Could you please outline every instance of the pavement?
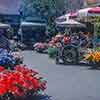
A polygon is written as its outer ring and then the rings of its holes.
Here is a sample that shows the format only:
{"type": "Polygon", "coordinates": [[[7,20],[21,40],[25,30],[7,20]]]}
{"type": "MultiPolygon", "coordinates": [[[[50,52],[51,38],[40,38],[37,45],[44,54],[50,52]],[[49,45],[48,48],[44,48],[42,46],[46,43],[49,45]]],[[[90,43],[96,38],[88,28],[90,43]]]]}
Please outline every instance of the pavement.
{"type": "Polygon", "coordinates": [[[32,51],[25,51],[24,53],[23,51],[24,57],[24,64],[25,64],[30,68],[37,70],[47,81],[47,90],[45,91],[46,95],[42,97],[41,97],[37,100],[100,100],[100,70],[90,70],[87,66],[71,65],[56,65],[54,61],[55,60],[50,59],[46,54],[39,54],[32,51]]]}

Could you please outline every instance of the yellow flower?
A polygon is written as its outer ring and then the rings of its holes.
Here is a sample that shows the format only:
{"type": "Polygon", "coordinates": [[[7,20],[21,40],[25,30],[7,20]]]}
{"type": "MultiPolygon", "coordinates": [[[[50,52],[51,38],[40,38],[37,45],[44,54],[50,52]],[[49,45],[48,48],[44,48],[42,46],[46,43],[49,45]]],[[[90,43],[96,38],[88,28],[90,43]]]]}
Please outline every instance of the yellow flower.
{"type": "Polygon", "coordinates": [[[92,51],[90,52],[83,57],[85,57],[84,60],[95,62],[100,62],[100,51],[92,51]]]}

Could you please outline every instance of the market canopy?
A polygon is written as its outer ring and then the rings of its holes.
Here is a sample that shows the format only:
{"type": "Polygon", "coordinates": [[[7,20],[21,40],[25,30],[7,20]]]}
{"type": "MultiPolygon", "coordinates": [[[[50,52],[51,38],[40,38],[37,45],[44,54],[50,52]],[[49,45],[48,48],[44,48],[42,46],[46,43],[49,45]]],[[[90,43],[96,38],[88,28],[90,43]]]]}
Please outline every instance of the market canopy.
{"type": "Polygon", "coordinates": [[[79,22],[72,19],[67,20],[62,22],[56,22],[57,26],[59,26],[64,27],[62,26],[71,27],[87,27],[85,25],[79,22]]]}
{"type": "Polygon", "coordinates": [[[100,16],[100,7],[90,7],[92,8],[87,8],[81,9],[78,11],[78,15],[80,18],[85,17],[96,16],[100,16]]]}

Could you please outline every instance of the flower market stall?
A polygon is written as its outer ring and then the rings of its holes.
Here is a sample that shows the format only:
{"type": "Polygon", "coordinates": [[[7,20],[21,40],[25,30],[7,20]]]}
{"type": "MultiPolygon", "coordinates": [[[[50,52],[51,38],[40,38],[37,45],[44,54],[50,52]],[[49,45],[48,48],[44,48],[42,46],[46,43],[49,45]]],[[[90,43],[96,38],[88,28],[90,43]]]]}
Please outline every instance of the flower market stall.
{"type": "Polygon", "coordinates": [[[34,96],[39,94],[46,89],[46,81],[42,78],[38,72],[32,69],[28,69],[27,66],[23,65],[18,65],[16,62],[15,56],[14,58],[13,55],[6,50],[2,49],[0,49],[0,100],[19,100],[21,98],[23,100],[28,96],[34,96]]]}
{"type": "Polygon", "coordinates": [[[77,15],[78,15],[79,20],[86,22],[90,22],[90,23],[94,24],[94,35],[99,35],[100,33],[98,32],[100,32],[99,28],[100,24],[100,7],[94,7],[90,8],[86,8],[79,10],[77,15]]]}
{"type": "MultiPolygon", "coordinates": [[[[68,30],[65,32],[66,34],[65,38],[68,37],[70,38],[70,43],[69,41],[66,45],[63,41],[64,40],[63,38],[61,42],[60,42],[62,46],[61,47],[56,50],[58,50],[56,54],[56,61],[57,65],[61,60],[65,63],[63,64],[67,63],[76,64],[81,63],[85,63],[85,64],[89,62],[85,60],[84,59],[84,55],[87,54],[90,49],[92,50],[96,50],[94,51],[94,55],[95,53],[97,57],[96,59],[98,58],[99,59],[97,55],[98,55],[100,54],[96,52],[99,52],[100,44],[100,32],[99,34],[100,30],[99,28],[100,24],[100,7],[94,7],[90,8],[86,8],[82,9],[77,12],[77,18],[75,19],[71,19],[68,17],[62,16],[57,19],[67,18],[65,19],[67,20],[60,21],[56,21],[56,25],[61,27],[65,27],[70,30],[68,30]],[[92,33],[89,31],[88,30],[86,22],[88,22],[94,24],[94,32],[92,33]],[[78,33],[74,32],[71,30],[73,27],[77,28],[81,27],[85,27],[87,29],[85,30],[80,30],[80,32],[78,33]],[[97,30],[97,26],[99,27],[97,30]],[[95,43],[96,42],[98,43],[95,43]]],[[[97,63],[95,60],[95,64],[97,64],[97,63]]]]}
{"type": "Polygon", "coordinates": [[[85,55],[85,60],[94,64],[99,65],[100,65],[100,59],[99,61],[100,55],[100,7],[92,7],[90,8],[85,8],[78,11],[78,16],[80,20],[85,22],[89,22],[93,24],[94,24],[94,30],[92,38],[92,40],[94,48],[90,51],[89,52],[89,53],[85,55]]]}
{"type": "Polygon", "coordinates": [[[3,38],[1,37],[5,35],[2,33],[6,32],[2,30],[4,29],[8,29],[10,26],[7,24],[0,24],[0,38],[1,36],[0,41],[0,100],[25,100],[26,97],[32,97],[37,95],[42,94],[42,93],[46,88],[46,82],[40,75],[38,72],[32,69],[28,69],[28,67],[24,65],[23,64],[23,55],[22,55],[20,50],[17,47],[11,48],[7,45],[10,45],[8,39],[3,38]],[[4,39],[4,44],[3,42],[4,39]],[[4,48],[5,47],[7,48],[4,48]]]}

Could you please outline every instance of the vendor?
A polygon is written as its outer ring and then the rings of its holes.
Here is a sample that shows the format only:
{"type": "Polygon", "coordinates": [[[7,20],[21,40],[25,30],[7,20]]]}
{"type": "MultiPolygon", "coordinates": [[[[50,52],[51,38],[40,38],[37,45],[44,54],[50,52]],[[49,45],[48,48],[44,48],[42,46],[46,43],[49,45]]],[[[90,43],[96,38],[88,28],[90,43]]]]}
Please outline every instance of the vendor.
{"type": "Polygon", "coordinates": [[[65,32],[63,39],[63,43],[65,44],[69,44],[71,40],[70,36],[66,33],[65,32]]]}
{"type": "Polygon", "coordinates": [[[79,40],[79,35],[78,37],[77,33],[73,33],[73,35],[71,37],[71,43],[76,46],[78,46],[80,41],[79,40]]]}
{"type": "Polygon", "coordinates": [[[87,35],[82,32],[79,34],[80,45],[81,47],[86,48],[89,46],[89,41],[87,35]]]}
{"type": "Polygon", "coordinates": [[[1,28],[0,31],[0,48],[2,48],[8,50],[10,49],[10,43],[8,39],[3,35],[4,33],[4,32],[1,28]]]}

